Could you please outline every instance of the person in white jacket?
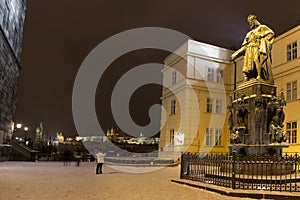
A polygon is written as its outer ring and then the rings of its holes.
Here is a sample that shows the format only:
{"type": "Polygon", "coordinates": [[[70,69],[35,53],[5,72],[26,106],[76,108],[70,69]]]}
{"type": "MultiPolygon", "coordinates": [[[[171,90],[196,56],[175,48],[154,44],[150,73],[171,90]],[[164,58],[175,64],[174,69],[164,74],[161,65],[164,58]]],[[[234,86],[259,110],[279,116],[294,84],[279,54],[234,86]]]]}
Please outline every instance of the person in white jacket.
{"type": "Polygon", "coordinates": [[[104,162],[104,158],[106,154],[107,153],[104,153],[100,151],[98,151],[96,155],[97,162],[96,173],[97,174],[102,174],[102,169],[104,162]]]}

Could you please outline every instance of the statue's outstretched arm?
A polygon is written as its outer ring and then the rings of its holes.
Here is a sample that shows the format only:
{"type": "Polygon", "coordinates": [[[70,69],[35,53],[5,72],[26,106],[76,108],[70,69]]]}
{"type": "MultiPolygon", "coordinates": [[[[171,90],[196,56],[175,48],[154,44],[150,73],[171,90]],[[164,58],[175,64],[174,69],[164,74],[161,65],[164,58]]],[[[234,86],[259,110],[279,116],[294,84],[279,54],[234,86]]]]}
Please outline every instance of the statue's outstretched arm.
{"type": "Polygon", "coordinates": [[[246,50],[246,46],[242,46],[242,47],[231,55],[231,59],[234,60],[238,55],[246,50]]]}

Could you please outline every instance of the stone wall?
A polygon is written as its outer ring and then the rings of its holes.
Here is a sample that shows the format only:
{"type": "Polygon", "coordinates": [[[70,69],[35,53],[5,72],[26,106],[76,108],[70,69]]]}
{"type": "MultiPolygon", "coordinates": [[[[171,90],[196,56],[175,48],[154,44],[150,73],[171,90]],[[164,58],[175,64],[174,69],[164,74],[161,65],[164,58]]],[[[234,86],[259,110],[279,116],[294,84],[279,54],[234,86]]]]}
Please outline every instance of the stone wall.
{"type": "Polygon", "coordinates": [[[12,124],[16,108],[17,88],[19,72],[19,66],[15,59],[12,52],[3,35],[4,34],[0,34],[0,131],[4,131],[4,143],[9,138],[12,133],[12,124]]]}
{"type": "Polygon", "coordinates": [[[20,62],[22,47],[23,32],[26,8],[26,0],[0,0],[0,23],[2,30],[4,33],[9,43],[13,50],[16,57],[20,62]]]}
{"type": "Polygon", "coordinates": [[[14,116],[16,111],[17,91],[18,81],[20,66],[20,62],[22,46],[23,32],[25,16],[26,5],[26,0],[0,0],[0,24],[1,28],[0,33],[0,137],[1,137],[0,141],[3,143],[8,143],[12,135],[13,130],[13,126],[14,116]]]}

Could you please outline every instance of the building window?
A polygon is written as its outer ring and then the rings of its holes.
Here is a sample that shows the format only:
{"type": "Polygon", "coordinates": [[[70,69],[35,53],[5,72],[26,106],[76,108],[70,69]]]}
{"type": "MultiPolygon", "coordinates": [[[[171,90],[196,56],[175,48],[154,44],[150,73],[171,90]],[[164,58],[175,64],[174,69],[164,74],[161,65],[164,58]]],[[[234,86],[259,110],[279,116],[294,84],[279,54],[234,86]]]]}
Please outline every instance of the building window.
{"type": "Polygon", "coordinates": [[[297,42],[294,42],[288,45],[287,46],[287,61],[289,61],[293,60],[297,58],[297,42]]]}
{"type": "Polygon", "coordinates": [[[207,98],[207,101],[206,112],[212,113],[213,103],[213,99],[211,98],[207,98]]]}
{"type": "Polygon", "coordinates": [[[218,83],[222,83],[223,81],[223,71],[221,70],[217,70],[216,78],[216,82],[218,83]]]}
{"type": "Polygon", "coordinates": [[[287,101],[296,100],[297,98],[297,81],[295,81],[287,83],[286,91],[287,101]]]}
{"type": "Polygon", "coordinates": [[[297,98],[297,81],[293,81],[295,82],[292,82],[292,100],[296,100],[297,98]]]}
{"type": "Polygon", "coordinates": [[[216,113],[221,114],[222,114],[223,100],[221,99],[216,99],[216,113]]]}
{"type": "Polygon", "coordinates": [[[288,122],[286,125],[286,132],[287,140],[290,142],[288,143],[293,143],[293,144],[297,143],[297,122],[288,122]]]}
{"type": "Polygon", "coordinates": [[[286,89],[287,87],[286,91],[287,101],[290,101],[291,99],[291,83],[287,83],[287,86],[286,89]]]}
{"type": "Polygon", "coordinates": [[[216,129],[215,132],[215,145],[217,146],[221,146],[222,144],[221,138],[222,132],[222,130],[220,129],[216,129]]]}
{"type": "Polygon", "coordinates": [[[213,129],[208,128],[207,130],[206,128],[206,146],[212,146],[213,144],[212,139],[213,141],[213,129]]]}
{"type": "Polygon", "coordinates": [[[297,143],[297,122],[292,122],[292,133],[291,137],[293,137],[291,139],[292,143],[297,143]]]}
{"type": "Polygon", "coordinates": [[[173,71],[172,74],[172,85],[175,85],[177,82],[177,71],[173,71]]]}
{"type": "Polygon", "coordinates": [[[171,103],[171,115],[177,114],[176,113],[176,100],[172,100],[171,103]]]}
{"type": "Polygon", "coordinates": [[[207,70],[207,81],[212,82],[214,81],[214,68],[208,67],[207,70]]]}
{"type": "Polygon", "coordinates": [[[170,146],[174,146],[174,129],[170,129],[170,146]]]}

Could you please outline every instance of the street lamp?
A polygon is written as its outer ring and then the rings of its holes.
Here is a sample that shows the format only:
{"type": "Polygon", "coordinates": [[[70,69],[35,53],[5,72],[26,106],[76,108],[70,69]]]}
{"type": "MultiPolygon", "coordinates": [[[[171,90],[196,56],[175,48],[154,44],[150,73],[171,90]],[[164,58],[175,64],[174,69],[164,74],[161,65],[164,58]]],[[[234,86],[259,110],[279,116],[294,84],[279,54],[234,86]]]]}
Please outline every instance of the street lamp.
{"type": "MultiPolygon", "coordinates": [[[[20,123],[18,123],[14,125],[13,128],[13,134],[12,135],[19,130],[22,126],[22,124],[20,123]]],[[[17,142],[19,138],[17,139],[16,137],[15,139],[17,142]]]]}
{"type": "Polygon", "coordinates": [[[16,123],[16,128],[19,129],[22,127],[22,124],[18,123],[17,125],[16,123]]]}
{"type": "Polygon", "coordinates": [[[24,139],[26,145],[26,136],[28,129],[28,127],[24,127],[24,133],[25,131],[24,139]]]}

